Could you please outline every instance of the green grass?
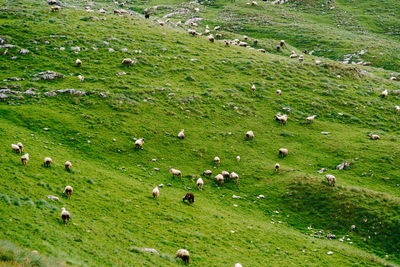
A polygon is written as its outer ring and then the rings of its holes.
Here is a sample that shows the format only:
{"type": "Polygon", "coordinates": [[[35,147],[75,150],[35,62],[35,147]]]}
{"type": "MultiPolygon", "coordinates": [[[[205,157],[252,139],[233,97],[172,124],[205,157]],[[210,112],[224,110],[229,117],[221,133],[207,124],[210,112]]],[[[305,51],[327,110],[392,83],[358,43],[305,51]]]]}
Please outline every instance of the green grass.
{"type": "MultiPolygon", "coordinates": [[[[208,42],[206,38],[188,36],[185,29],[168,25],[161,27],[153,21],[134,16],[102,15],[68,7],[57,13],[50,13],[46,2],[6,1],[1,9],[0,35],[16,48],[0,48],[0,87],[22,92],[35,87],[36,96],[17,94],[0,103],[0,215],[0,234],[8,245],[37,251],[46,258],[62,259],[67,265],[90,266],[176,266],[184,264],[174,256],[179,247],[189,249],[193,266],[233,266],[237,261],[246,266],[306,265],[327,266],[400,264],[399,156],[397,152],[400,128],[396,112],[399,83],[388,79],[400,61],[394,56],[399,43],[390,37],[375,38],[380,32],[369,25],[370,34],[362,35],[350,29],[331,30],[330,16],[323,18],[312,9],[315,1],[308,1],[294,9],[286,5],[247,7],[243,1],[229,2],[215,1],[201,7],[200,15],[207,18],[201,25],[222,25],[224,35],[235,37],[244,34],[260,39],[260,46],[271,52],[265,54],[249,49],[208,42]],[[379,59],[370,67],[345,65],[335,61],[350,51],[358,51],[378,42],[390,54],[391,62],[379,59]],[[204,178],[206,185],[202,191],[196,189],[195,181],[205,169],[234,171],[240,175],[239,186],[230,181],[219,187],[212,179],[204,178]],[[291,49],[302,51],[301,40],[310,42],[308,47],[325,43],[332,45],[332,52],[320,50],[315,57],[307,56],[303,63],[287,58],[291,49]],[[11,152],[10,144],[21,141],[31,157],[27,167],[21,165],[20,156],[11,152]],[[273,17],[272,25],[283,26],[260,28],[244,21],[249,12],[261,21],[273,17]],[[44,96],[44,92],[71,88],[88,92],[83,96],[68,95],[44,96]],[[36,74],[47,70],[59,72],[66,77],[55,80],[36,80],[36,74]],[[317,170],[323,168],[337,177],[337,187],[328,187],[317,170]],[[280,54],[273,51],[276,40],[287,39],[290,46],[280,54]],[[59,218],[62,206],[71,212],[71,223],[66,227],[59,218]],[[289,119],[285,126],[273,120],[277,112],[288,113],[289,119]],[[182,196],[189,191],[195,193],[195,204],[182,204],[182,196]],[[336,240],[321,239],[309,235],[319,231],[336,235],[336,240]],[[165,185],[158,200],[152,199],[151,190],[161,182],[165,185]],[[168,171],[169,166],[183,171],[183,179],[172,178],[168,171]],[[71,200],[61,194],[66,184],[75,187],[71,200]],[[134,150],[134,139],[145,137],[144,150],[134,150]],[[302,38],[298,38],[284,16],[301,28],[302,38]],[[334,167],[344,161],[352,161],[351,169],[338,171],[334,167]],[[121,60],[128,57],[138,60],[132,67],[122,66],[121,60]],[[281,146],[289,149],[289,155],[281,160],[277,151],[281,146]],[[43,159],[49,155],[54,161],[51,168],[42,167],[43,159]],[[249,129],[254,131],[256,139],[247,142],[244,135],[249,129]],[[330,35],[342,40],[348,33],[348,40],[341,46],[335,44],[330,35]],[[372,132],[381,135],[380,141],[371,141],[367,135],[372,132]],[[63,163],[68,160],[72,162],[72,172],[65,172],[63,163]],[[219,23],[223,13],[235,16],[227,22],[219,23]],[[305,117],[317,114],[315,122],[306,125],[305,117]],[[140,251],[140,248],[155,248],[160,255],[140,251]],[[389,89],[388,99],[380,98],[380,89],[389,89]],[[175,135],[184,128],[186,139],[180,141],[175,135]],[[215,166],[212,159],[216,156],[221,157],[221,166],[215,166]],[[23,81],[2,81],[11,77],[25,78],[23,81]],[[23,47],[31,52],[22,56],[17,52],[23,47]],[[76,58],[83,60],[82,69],[75,66],[76,58]],[[48,194],[60,197],[58,202],[47,199],[48,194]],[[278,161],[282,170],[276,173],[273,167],[278,161]],[[77,54],[69,48],[77,46],[83,49],[77,54]],[[256,84],[256,94],[251,93],[251,84],[256,84]],[[78,82],[78,74],[85,77],[84,82],[78,82]],[[278,88],[284,93],[279,97],[275,92],[278,88]],[[241,155],[241,163],[236,162],[236,155],[241,155]],[[315,66],[315,58],[324,62],[315,66]],[[232,199],[232,195],[239,195],[243,199],[232,199]],[[314,32],[325,37],[312,36],[314,32]]],[[[155,16],[171,13],[172,7],[189,4],[166,0],[155,16]]],[[[129,2],[125,8],[139,11],[161,2],[150,1],[141,3],[129,2]]],[[[94,2],[93,10],[104,7],[110,12],[114,7],[106,3],[94,2]]],[[[338,1],[338,7],[351,9],[346,1],[338,1]]],[[[84,3],[76,1],[68,4],[83,7],[84,3]]],[[[353,19],[364,24],[361,18],[353,19]]]]}

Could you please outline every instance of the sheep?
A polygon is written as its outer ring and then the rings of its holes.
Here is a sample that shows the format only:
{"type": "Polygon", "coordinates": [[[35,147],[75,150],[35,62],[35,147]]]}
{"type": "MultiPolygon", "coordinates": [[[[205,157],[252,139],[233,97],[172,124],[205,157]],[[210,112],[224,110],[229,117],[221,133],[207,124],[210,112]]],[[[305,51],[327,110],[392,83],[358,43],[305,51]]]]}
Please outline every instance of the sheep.
{"type": "Polygon", "coordinates": [[[282,40],[280,42],[280,47],[281,47],[285,46],[285,42],[286,41],[282,40]]]}
{"type": "Polygon", "coordinates": [[[210,30],[206,28],[204,33],[206,34],[210,34],[210,30]]]}
{"type": "Polygon", "coordinates": [[[254,84],[253,84],[251,88],[252,92],[255,93],[256,88],[254,84]]]}
{"type": "Polygon", "coordinates": [[[247,41],[248,40],[248,36],[244,35],[243,38],[243,39],[247,41]]]}
{"type": "Polygon", "coordinates": [[[224,179],[229,178],[229,172],[225,171],[222,171],[221,174],[224,178],[224,179]]]}
{"type": "Polygon", "coordinates": [[[317,115],[314,115],[307,117],[306,120],[308,123],[313,122],[311,121],[315,121],[314,120],[316,116],[317,115]]]}
{"type": "Polygon", "coordinates": [[[201,190],[204,184],[204,182],[202,178],[198,178],[197,182],[196,183],[196,184],[199,190],[200,189],[201,190]]]}
{"type": "Polygon", "coordinates": [[[184,139],[185,137],[184,133],[184,129],[182,129],[178,134],[178,138],[180,139],[184,139]]]}
{"type": "Polygon", "coordinates": [[[215,40],[213,35],[209,35],[208,38],[208,39],[210,42],[214,42],[214,40],[215,40]]]}
{"type": "Polygon", "coordinates": [[[304,60],[304,56],[302,55],[299,56],[299,61],[302,62],[304,60]]]}
{"type": "Polygon", "coordinates": [[[159,186],[157,186],[153,189],[152,194],[154,198],[158,198],[160,193],[158,187],[159,186]]]}
{"type": "Polygon", "coordinates": [[[164,22],[162,21],[158,21],[158,22],[160,26],[164,26],[164,22]]]}
{"type": "Polygon", "coordinates": [[[280,167],[280,165],[281,164],[277,163],[275,165],[275,170],[276,172],[279,171],[280,167]]]}
{"type": "Polygon", "coordinates": [[[396,113],[399,113],[400,111],[400,106],[395,106],[396,113]]]}
{"type": "Polygon", "coordinates": [[[230,46],[231,45],[231,41],[229,40],[224,40],[226,46],[230,46]]]}
{"type": "Polygon", "coordinates": [[[280,96],[282,93],[282,91],[278,89],[277,91],[276,89],[276,94],[280,96]]]}
{"type": "Polygon", "coordinates": [[[236,263],[234,267],[242,267],[242,265],[240,263],[236,263]]]}
{"type": "Polygon", "coordinates": [[[145,14],[145,19],[149,19],[150,18],[150,14],[148,13],[145,14]]]}
{"type": "Polygon", "coordinates": [[[70,199],[72,194],[73,190],[72,186],[67,185],[64,190],[63,193],[63,194],[67,195],[68,199],[70,199]]]}
{"type": "Polygon", "coordinates": [[[281,48],[281,46],[279,45],[276,46],[276,51],[279,52],[281,48]]]}
{"type": "Polygon", "coordinates": [[[70,218],[70,213],[64,208],[66,207],[62,207],[61,216],[62,219],[66,226],[67,225],[68,225],[70,218]]]}
{"type": "Polygon", "coordinates": [[[237,156],[236,159],[237,162],[239,163],[241,159],[240,156],[237,156]]]}
{"type": "Polygon", "coordinates": [[[198,8],[194,8],[194,10],[196,13],[200,11],[200,9],[198,8]]]}
{"type": "Polygon", "coordinates": [[[47,167],[51,167],[52,161],[53,160],[49,157],[46,157],[44,160],[44,166],[47,167]]]}
{"type": "Polygon", "coordinates": [[[257,49],[258,52],[266,53],[266,50],[264,49],[257,49]]]}
{"type": "Polygon", "coordinates": [[[217,155],[214,159],[214,161],[218,166],[220,163],[220,159],[217,155]]]}
{"type": "Polygon", "coordinates": [[[375,134],[370,134],[370,139],[373,140],[380,140],[380,136],[375,134]]]}
{"type": "Polygon", "coordinates": [[[251,4],[253,6],[257,6],[258,5],[256,1],[252,1],[251,4]]]}
{"type": "Polygon", "coordinates": [[[72,163],[70,161],[66,161],[65,164],[65,169],[68,171],[70,171],[72,167],[72,163]]]}
{"type": "Polygon", "coordinates": [[[393,76],[389,79],[392,81],[396,81],[397,79],[397,78],[393,76]]]}
{"type": "Polygon", "coordinates": [[[258,40],[256,38],[253,42],[254,45],[257,45],[258,44],[258,40]]]}
{"type": "Polygon", "coordinates": [[[238,174],[234,173],[236,172],[231,172],[230,174],[230,178],[234,180],[236,184],[238,184],[239,178],[238,174]]]}
{"type": "Polygon", "coordinates": [[[80,75],[78,75],[78,80],[81,82],[85,81],[84,80],[84,76],[80,75]]]}
{"type": "Polygon", "coordinates": [[[182,198],[183,202],[186,200],[191,204],[195,203],[194,202],[194,194],[192,193],[186,193],[186,195],[182,198]]]}
{"type": "Polygon", "coordinates": [[[29,154],[28,153],[24,154],[21,158],[21,161],[24,166],[27,165],[27,164],[29,160],[29,154]]]}
{"type": "Polygon", "coordinates": [[[328,174],[326,174],[325,177],[328,183],[328,185],[335,186],[336,179],[335,176],[328,174]]]}
{"type": "Polygon", "coordinates": [[[383,98],[386,98],[388,95],[388,91],[386,89],[381,93],[381,97],[383,98]]]}
{"type": "Polygon", "coordinates": [[[77,67],[81,67],[82,65],[82,61],[79,59],[77,59],[76,62],[77,67]]]}
{"type": "Polygon", "coordinates": [[[279,157],[284,157],[288,155],[288,149],[284,148],[280,148],[279,151],[279,157]]]}
{"type": "Polygon", "coordinates": [[[198,34],[197,33],[196,31],[192,29],[188,29],[188,33],[194,36],[198,34]]]}
{"type": "Polygon", "coordinates": [[[323,62],[320,60],[315,60],[315,64],[318,65],[319,65],[323,62]]]}
{"type": "Polygon", "coordinates": [[[247,140],[254,139],[254,135],[253,131],[248,131],[247,133],[246,131],[246,136],[247,140]]]}
{"type": "Polygon", "coordinates": [[[146,139],[142,138],[135,141],[135,149],[141,149],[139,148],[143,149],[144,140],[146,139]]]}
{"type": "Polygon", "coordinates": [[[187,250],[183,249],[179,249],[176,254],[176,257],[181,258],[185,263],[189,264],[190,258],[189,252],[187,250]]]}
{"type": "Polygon", "coordinates": [[[170,175],[171,173],[173,177],[176,176],[179,178],[183,177],[182,176],[182,174],[180,170],[174,169],[171,167],[169,167],[169,168],[170,175]]]}
{"type": "Polygon", "coordinates": [[[125,58],[124,60],[123,58],[122,64],[125,65],[129,66],[133,64],[135,62],[130,58],[125,58]]]}
{"type": "Polygon", "coordinates": [[[225,183],[224,182],[224,178],[222,174],[217,174],[219,175],[216,175],[214,179],[221,184],[225,183]]]}
{"type": "Polygon", "coordinates": [[[53,12],[60,11],[61,10],[61,6],[56,5],[56,6],[51,7],[51,11],[53,12]]]}
{"type": "Polygon", "coordinates": [[[20,153],[22,153],[24,148],[23,144],[20,142],[18,142],[17,145],[20,149],[20,153]]]}
{"type": "Polygon", "coordinates": [[[297,53],[296,55],[295,51],[291,51],[293,52],[291,53],[290,58],[296,58],[297,57],[297,53]]]}
{"type": "Polygon", "coordinates": [[[21,154],[21,151],[19,146],[14,144],[11,144],[11,145],[13,152],[21,154]]]}
{"type": "Polygon", "coordinates": [[[280,122],[281,125],[286,123],[288,118],[286,114],[282,115],[281,115],[278,113],[279,114],[275,115],[276,120],[280,122]]]}
{"type": "Polygon", "coordinates": [[[243,47],[247,47],[247,43],[245,42],[239,42],[239,46],[243,47]]]}
{"type": "Polygon", "coordinates": [[[222,34],[221,33],[217,33],[216,36],[216,38],[222,38],[222,34]]]}
{"type": "Polygon", "coordinates": [[[212,174],[212,171],[210,170],[205,170],[203,173],[204,176],[209,176],[209,178],[212,174]]]}
{"type": "Polygon", "coordinates": [[[220,26],[215,26],[214,29],[214,31],[216,31],[220,30],[220,26]]]}

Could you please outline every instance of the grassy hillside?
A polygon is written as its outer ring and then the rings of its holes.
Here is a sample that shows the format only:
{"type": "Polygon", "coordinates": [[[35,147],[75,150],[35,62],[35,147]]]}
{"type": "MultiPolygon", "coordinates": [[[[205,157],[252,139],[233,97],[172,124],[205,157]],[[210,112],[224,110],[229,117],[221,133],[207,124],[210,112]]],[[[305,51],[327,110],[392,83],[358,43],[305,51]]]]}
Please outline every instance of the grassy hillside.
{"type": "MultiPolygon", "coordinates": [[[[0,49],[0,85],[2,92],[0,131],[0,231],[4,246],[0,246],[0,265],[22,264],[9,251],[37,251],[44,261],[32,266],[60,264],[86,266],[180,266],[184,263],[174,257],[178,248],[186,248],[191,254],[191,264],[195,266],[233,266],[237,261],[245,266],[307,265],[400,265],[400,196],[398,115],[395,110],[399,93],[399,82],[389,80],[400,61],[395,57],[398,42],[371,24],[367,36],[350,29],[331,30],[330,16],[317,15],[316,1],[303,1],[293,8],[292,3],[272,6],[264,2],[255,7],[247,7],[243,1],[229,2],[213,1],[200,5],[172,1],[137,3],[128,1],[124,9],[140,11],[159,4],[156,12],[149,21],[138,15],[117,16],[111,13],[115,6],[104,2],[92,2],[93,13],[84,11],[85,2],[69,2],[58,12],[50,12],[48,3],[25,0],[3,2],[0,15],[0,35],[4,43],[0,49]],[[261,40],[257,48],[265,48],[267,53],[235,46],[227,47],[221,42],[210,43],[206,38],[188,36],[186,26],[159,25],[155,20],[181,6],[200,7],[201,27],[221,25],[224,38],[245,35],[261,40]],[[368,44],[389,54],[372,61],[372,68],[339,63],[340,55],[363,49],[368,44]],[[200,191],[194,183],[206,168],[213,170],[213,176],[224,170],[237,172],[241,178],[238,185],[230,180],[220,187],[210,178],[203,177],[206,187],[200,191]],[[273,23],[293,23],[303,30],[302,39],[311,42],[304,48],[291,27],[266,27],[270,32],[245,21],[250,13],[261,20],[274,17],[273,23]],[[333,51],[320,51],[303,62],[287,58],[291,50],[315,49],[325,42],[331,44],[333,51]],[[9,144],[22,142],[30,156],[28,166],[22,166],[19,155],[12,152],[9,144]],[[329,187],[318,172],[322,167],[337,177],[337,187],[329,187]],[[71,212],[71,223],[66,227],[60,218],[61,206],[71,212]],[[275,44],[283,37],[290,46],[280,53],[274,51],[275,44]],[[289,114],[287,125],[281,125],[273,119],[278,112],[289,114]],[[45,81],[39,72],[56,71],[62,77],[45,81]],[[191,205],[181,202],[186,192],[195,193],[195,203],[191,205]],[[169,166],[183,171],[183,179],[173,178],[168,171],[169,166]],[[351,34],[342,47],[335,44],[329,35],[339,38],[351,34]],[[158,184],[163,184],[159,200],[152,198],[151,191],[158,184]],[[62,193],[66,184],[74,187],[72,198],[68,200],[62,193]],[[134,150],[135,137],[145,139],[144,150],[134,150]],[[353,163],[349,169],[336,171],[335,166],[345,161],[353,163]],[[279,159],[277,150],[283,146],[290,151],[287,157],[279,159]],[[54,160],[52,168],[43,168],[43,159],[48,156],[54,160]],[[121,64],[123,58],[132,58],[137,62],[129,67],[121,64]],[[244,134],[249,130],[255,131],[255,140],[247,141],[244,134]],[[67,159],[73,163],[72,172],[65,172],[64,163],[67,159]],[[326,37],[312,39],[308,28],[326,37]],[[382,140],[369,140],[368,133],[380,134],[382,140]],[[142,252],[141,248],[155,248],[160,254],[142,252]],[[316,114],[314,123],[305,123],[305,117],[316,114]],[[175,136],[184,128],[186,137],[183,141],[175,136]],[[221,157],[221,166],[216,166],[212,160],[216,156],[221,157]],[[65,89],[73,89],[84,93],[56,92],[65,89]],[[390,92],[386,99],[379,96],[385,88],[390,92]],[[96,11],[102,7],[108,11],[104,16],[96,11]],[[47,195],[59,196],[59,201],[51,201],[47,195]],[[275,172],[274,166],[279,161],[282,170],[275,172]],[[79,58],[83,63],[80,69],[74,62],[79,58]],[[326,234],[335,235],[336,239],[325,239],[326,234]],[[251,84],[256,85],[256,93],[251,92],[251,84]],[[322,64],[316,66],[315,59],[322,60],[322,64]],[[84,75],[84,81],[78,81],[78,75],[84,75]],[[277,88],[283,91],[281,96],[276,95],[277,88]]],[[[335,11],[360,12],[345,1],[338,1],[335,11]]],[[[359,2],[360,7],[368,8],[372,6],[359,2]]],[[[362,18],[353,18],[361,24],[362,18]]]]}

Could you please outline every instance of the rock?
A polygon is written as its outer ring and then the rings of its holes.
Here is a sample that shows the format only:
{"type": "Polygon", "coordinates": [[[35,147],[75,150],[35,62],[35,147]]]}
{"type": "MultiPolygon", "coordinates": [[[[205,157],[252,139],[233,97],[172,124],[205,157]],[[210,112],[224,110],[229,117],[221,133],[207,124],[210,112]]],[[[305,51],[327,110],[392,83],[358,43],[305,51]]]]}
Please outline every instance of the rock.
{"type": "Polygon", "coordinates": [[[116,51],[112,48],[108,48],[108,52],[114,52],[116,51]]]}
{"type": "Polygon", "coordinates": [[[127,48],[123,48],[119,51],[124,52],[129,52],[129,50],[127,48]]]}
{"type": "Polygon", "coordinates": [[[317,171],[317,172],[321,174],[326,171],[328,170],[325,168],[323,168],[317,171]]]}
{"type": "Polygon", "coordinates": [[[44,71],[46,72],[41,72],[34,75],[36,76],[40,76],[41,79],[46,80],[52,80],[58,78],[65,78],[65,75],[52,71],[44,71]]]}
{"type": "Polygon", "coordinates": [[[342,170],[348,168],[346,167],[350,167],[351,163],[347,162],[343,162],[345,163],[342,163],[336,166],[337,171],[338,170],[342,170]]]}
{"type": "Polygon", "coordinates": [[[155,162],[158,160],[154,158],[150,161],[155,162]]]}
{"type": "Polygon", "coordinates": [[[50,196],[47,196],[47,198],[53,201],[57,200],[58,202],[59,198],[57,197],[52,195],[48,195],[50,196]]]}
{"type": "Polygon", "coordinates": [[[166,185],[169,186],[169,187],[173,185],[169,183],[166,185]]]}
{"type": "Polygon", "coordinates": [[[26,95],[35,95],[36,94],[32,89],[34,88],[31,88],[27,90],[23,93],[26,95]]]}
{"type": "Polygon", "coordinates": [[[161,184],[157,186],[161,188],[164,187],[164,184],[161,184]]]}
{"type": "Polygon", "coordinates": [[[260,198],[264,199],[265,198],[264,195],[260,195],[256,198],[260,199],[260,198]]]}
{"type": "Polygon", "coordinates": [[[78,47],[71,47],[71,50],[79,52],[80,50],[81,52],[81,48],[77,46],[78,47]]]}
{"type": "Polygon", "coordinates": [[[3,93],[0,93],[0,101],[5,101],[8,97],[9,96],[3,93]]]}
{"type": "Polygon", "coordinates": [[[10,77],[12,78],[7,78],[2,81],[8,82],[6,81],[23,81],[24,79],[24,78],[10,77]]]}
{"type": "Polygon", "coordinates": [[[334,253],[332,251],[328,251],[327,254],[328,255],[332,255],[334,253]]]}
{"type": "Polygon", "coordinates": [[[54,92],[45,92],[44,95],[47,96],[55,96],[58,95],[54,92]]]}
{"type": "Polygon", "coordinates": [[[150,248],[142,248],[142,251],[145,252],[155,253],[155,254],[159,255],[159,253],[156,249],[150,248]]]}
{"type": "Polygon", "coordinates": [[[232,195],[232,199],[241,199],[241,197],[240,196],[232,195]]]}
{"type": "Polygon", "coordinates": [[[330,134],[330,132],[321,132],[321,134],[326,135],[330,134]]]}
{"type": "Polygon", "coordinates": [[[193,18],[188,20],[183,24],[187,25],[191,25],[193,23],[203,20],[203,18],[193,18]]]}
{"type": "Polygon", "coordinates": [[[21,54],[26,54],[30,52],[28,49],[22,49],[18,52],[21,54]]]}

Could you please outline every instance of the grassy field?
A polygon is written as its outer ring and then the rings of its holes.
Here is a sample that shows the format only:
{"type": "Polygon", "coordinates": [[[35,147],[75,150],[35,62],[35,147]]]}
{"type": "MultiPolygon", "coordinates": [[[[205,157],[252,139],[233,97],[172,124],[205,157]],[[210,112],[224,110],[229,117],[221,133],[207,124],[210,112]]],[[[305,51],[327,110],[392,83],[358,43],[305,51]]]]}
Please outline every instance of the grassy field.
{"type": "Polygon", "coordinates": [[[50,6],[44,1],[3,1],[0,14],[0,36],[4,42],[0,49],[0,91],[7,95],[0,104],[0,240],[0,266],[179,266],[185,264],[174,256],[179,247],[187,249],[191,255],[191,266],[232,266],[239,261],[244,266],[310,265],[315,266],[354,265],[371,266],[400,264],[400,221],[399,132],[398,115],[395,110],[400,92],[399,82],[389,80],[400,65],[398,54],[400,46],[396,35],[387,35],[387,26],[398,32],[399,11],[394,1],[387,0],[379,10],[372,1],[335,1],[335,9],[320,7],[322,1],[294,1],[280,6],[261,2],[257,7],[247,6],[245,1],[208,1],[199,5],[174,1],[128,1],[123,9],[139,12],[158,5],[149,21],[138,15],[113,15],[114,4],[98,1],[89,4],[95,13],[83,11],[87,3],[76,1],[66,3],[60,12],[49,12],[50,6]],[[221,25],[223,38],[236,38],[245,34],[260,41],[256,48],[266,49],[267,53],[235,46],[226,47],[222,42],[210,43],[205,37],[193,37],[187,34],[188,26],[158,25],[157,20],[179,8],[201,9],[171,18],[173,22],[199,16],[204,18],[199,27],[221,25]],[[345,55],[368,49],[362,61],[372,61],[370,67],[340,63],[345,55]],[[241,177],[237,186],[231,179],[220,187],[212,178],[222,170],[235,171],[241,177]],[[22,142],[31,159],[27,166],[22,166],[19,155],[12,152],[10,144],[22,142]],[[292,49],[300,53],[305,48],[317,51],[302,62],[288,57],[292,49]],[[214,171],[211,178],[204,177],[205,187],[199,191],[194,183],[207,168],[214,171]],[[337,187],[328,186],[322,174],[316,172],[322,168],[337,178],[337,187]],[[71,223],[66,227],[59,216],[63,206],[71,213],[71,223]],[[39,72],[54,71],[64,76],[51,80],[43,80],[39,72]],[[278,112],[288,114],[288,123],[281,125],[273,119],[278,112]],[[195,203],[190,205],[181,201],[186,192],[195,193],[195,203]],[[341,28],[332,24],[344,13],[349,19],[341,28]],[[289,46],[278,53],[274,49],[280,39],[285,39],[289,46]],[[65,185],[73,186],[74,192],[70,200],[62,194],[65,185]],[[181,170],[183,178],[173,178],[169,173],[169,166],[181,170]],[[152,188],[163,183],[159,199],[152,199],[152,188]],[[145,138],[144,149],[134,149],[135,138],[145,138]],[[290,151],[287,157],[279,159],[277,150],[283,146],[290,151]],[[351,162],[351,167],[343,171],[334,169],[341,162],[351,162]],[[44,156],[53,158],[52,168],[43,168],[44,156]],[[137,62],[129,67],[121,64],[123,58],[132,58],[137,62]],[[84,95],[56,92],[65,89],[81,90],[84,95]],[[255,134],[254,140],[247,141],[244,134],[251,129],[255,134]],[[68,160],[72,162],[72,172],[65,171],[63,163],[68,160]],[[141,248],[155,248],[160,254],[143,252],[141,248]],[[185,140],[177,139],[177,133],[185,128],[185,140]],[[379,134],[382,140],[370,140],[369,133],[379,134]],[[306,123],[306,116],[318,115],[313,123],[306,123]],[[222,159],[219,167],[212,162],[216,155],[222,159]],[[379,96],[385,88],[390,92],[386,99],[379,96]],[[109,14],[102,15],[96,11],[104,7],[109,14]],[[59,196],[59,201],[51,201],[47,195],[59,196]],[[274,166],[279,161],[282,170],[275,172],[274,166]],[[83,63],[79,69],[74,62],[79,58],[83,63]],[[335,235],[337,239],[327,239],[325,235],[335,235]],[[282,90],[282,96],[275,95],[276,89],[282,90]],[[84,81],[78,81],[78,75],[84,75],[84,81]],[[253,83],[256,87],[255,94],[250,90],[253,83]]]}

